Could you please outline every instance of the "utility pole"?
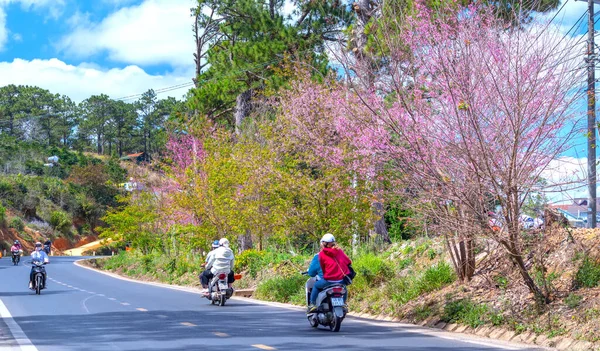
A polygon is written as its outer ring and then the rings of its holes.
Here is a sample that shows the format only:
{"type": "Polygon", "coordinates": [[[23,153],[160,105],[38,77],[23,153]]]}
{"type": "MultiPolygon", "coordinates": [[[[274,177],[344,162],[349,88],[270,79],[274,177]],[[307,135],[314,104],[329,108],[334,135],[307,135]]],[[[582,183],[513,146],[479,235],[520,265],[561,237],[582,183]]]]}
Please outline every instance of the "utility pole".
{"type": "Polygon", "coordinates": [[[588,4],[588,55],[587,59],[588,79],[588,88],[587,92],[588,100],[587,118],[588,124],[588,158],[587,162],[588,170],[588,214],[587,218],[589,227],[594,229],[596,226],[597,200],[596,199],[596,115],[595,110],[596,106],[595,97],[595,56],[594,37],[595,33],[594,26],[594,0],[587,0],[588,4]]]}

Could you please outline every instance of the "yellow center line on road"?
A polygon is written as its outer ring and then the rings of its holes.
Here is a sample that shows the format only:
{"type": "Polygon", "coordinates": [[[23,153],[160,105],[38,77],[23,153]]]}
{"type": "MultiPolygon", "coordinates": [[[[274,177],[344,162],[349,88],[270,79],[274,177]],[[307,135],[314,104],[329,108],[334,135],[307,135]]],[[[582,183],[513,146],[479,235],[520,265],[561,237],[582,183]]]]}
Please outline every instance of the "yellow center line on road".
{"type": "Polygon", "coordinates": [[[186,326],[193,327],[198,325],[196,325],[190,322],[182,322],[179,324],[186,326]]]}
{"type": "Polygon", "coordinates": [[[149,310],[142,308],[136,308],[136,310],[143,312],[147,312],[149,310]]]}
{"type": "Polygon", "coordinates": [[[275,348],[267,345],[261,344],[255,344],[250,346],[264,350],[278,350],[275,348]]]}
{"type": "Polygon", "coordinates": [[[230,335],[226,333],[220,332],[213,332],[213,334],[219,337],[229,337],[230,335]]]}

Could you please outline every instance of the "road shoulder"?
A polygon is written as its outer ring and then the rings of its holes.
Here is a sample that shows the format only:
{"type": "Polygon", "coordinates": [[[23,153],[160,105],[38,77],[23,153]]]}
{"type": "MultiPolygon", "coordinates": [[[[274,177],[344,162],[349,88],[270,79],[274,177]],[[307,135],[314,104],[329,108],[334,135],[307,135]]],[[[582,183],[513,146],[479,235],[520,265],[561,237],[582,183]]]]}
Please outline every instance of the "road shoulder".
{"type": "Polygon", "coordinates": [[[21,328],[15,320],[2,300],[0,298],[0,315],[1,319],[0,324],[0,341],[1,345],[0,349],[4,351],[12,350],[31,351],[39,351],[31,341],[25,334],[21,328]]]}
{"type": "MultiPolygon", "coordinates": [[[[557,339],[558,343],[551,345],[542,345],[531,343],[527,343],[520,340],[510,340],[516,338],[513,332],[513,337],[507,338],[508,334],[504,333],[499,334],[499,338],[488,337],[499,333],[489,333],[485,335],[474,333],[466,333],[467,328],[451,328],[453,325],[418,325],[410,324],[382,316],[374,316],[366,314],[350,312],[349,315],[356,321],[373,325],[402,328],[408,332],[419,333],[446,339],[459,341],[488,346],[500,347],[510,350],[515,350],[527,348],[530,350],[570,350],[574,351],[593,350],[589,347],[582,344],[582,348],[578,347],[578,341],[570,341],[565,348],[555,347],[567,343],[557,339]],[[503,344],[499,345],[498,341],[503,344]]],[[[83,264],[86,259],[74,261],[74,265],[86,269],[124,281],[191,293],[200,295],[200,289],[196,288],[162,283],[137,280],[111,272],[102,270],[83,264]]],[[[303,307],[284,303],[264,301],[251,298],[234,296],[233,299],[260,305],[264,305],[292,310],[300,312],[305,312],[303,307]]]]}

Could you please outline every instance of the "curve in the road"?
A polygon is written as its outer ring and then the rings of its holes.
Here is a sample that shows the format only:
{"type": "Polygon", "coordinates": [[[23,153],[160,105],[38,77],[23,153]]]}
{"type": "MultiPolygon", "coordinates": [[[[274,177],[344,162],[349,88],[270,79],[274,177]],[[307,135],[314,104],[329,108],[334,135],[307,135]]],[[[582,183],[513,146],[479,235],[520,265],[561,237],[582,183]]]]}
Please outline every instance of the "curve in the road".
{"type": "Polygon", "coordinates": [[[3,318],[11,335],[9,340],[0,339],[1,346],[43,351],[94,350],[197,350],[216,347],[231,350],[293,350],[318,349],[355,351],[376,348],[380,351],[394,350],[431,351],[466,350],[470,351],[533,350],[537,348],[515,346],[478,338],[460,338],[448,333],[407,326],[349,318],[345,320],[340,333],[332,333],[326,329],[311,329],[301,308],[240,298],[233,299],[224,307],[212,306],[193,289],[184,289],[121,279],[74,265],[75,257],[51,257],[52,262],[47,267],[49,277],[48,288],[36,297],[27,288],[29,267],[8,265],[8,260],[0,260],[0,278],[8,283],[0,294],[0,299],[11,318],[3,318]]]}

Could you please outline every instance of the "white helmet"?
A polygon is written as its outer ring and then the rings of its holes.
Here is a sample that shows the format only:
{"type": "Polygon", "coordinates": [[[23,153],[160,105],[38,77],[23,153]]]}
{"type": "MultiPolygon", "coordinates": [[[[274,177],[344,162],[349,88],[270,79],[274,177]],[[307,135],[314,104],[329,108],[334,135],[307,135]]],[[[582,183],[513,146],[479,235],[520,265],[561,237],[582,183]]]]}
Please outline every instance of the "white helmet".
{"type": "Polygon", "coordinates": [[[323,242],[330,243],[335,242],[335,238],[332,234],[328,233],[327,233],[321,238],[321,242],[323,242]]]}
{"type": "Polygon", "coordinates": [[[219,245],[222,246],[226,247],[228,248],[230,244],[228,239],[224,238],[223,238],[219,240],[219,245]]]}

